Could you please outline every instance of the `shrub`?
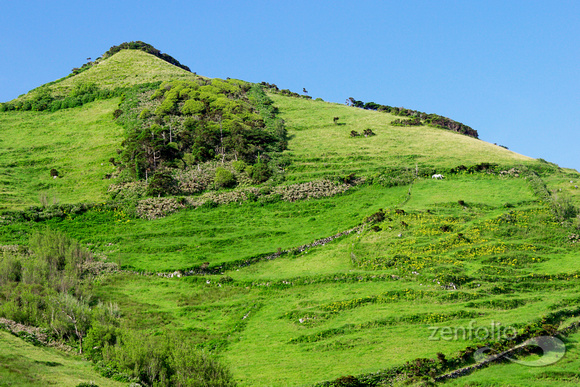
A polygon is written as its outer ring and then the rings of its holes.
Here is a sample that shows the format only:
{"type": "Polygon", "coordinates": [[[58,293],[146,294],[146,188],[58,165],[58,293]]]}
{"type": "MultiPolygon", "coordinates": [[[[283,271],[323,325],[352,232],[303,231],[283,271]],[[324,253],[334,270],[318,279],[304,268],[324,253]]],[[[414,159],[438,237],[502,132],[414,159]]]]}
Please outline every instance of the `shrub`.
{"type": "Polygon", "coordinates": [[[152,114],[150,110],[146,108],[144,109],[143,109],[139,116],[140,119],[146,119],[152,116],[152,114]]]}
{"type": "Polygon", "coordinates": [[[177,211],[185,207],[183,203],[179,201],[174,198],[150,198],[143,200],[139,201],[137,205],[136,212],[139,217],[151,220],[161,218],[169,214],[177,211]]]}
{"type": "Polygon", "coordinates": [[[205,110],[205,104],[201,101],[196,100],[192,99],[188,99],[184,104],[182,108],[182,113],[186,115],[195,115],[202,114],[205,110]]]}
{"type": "Polygon", "coordinates": [[[215,185],[220,188],[227,188],[232,187],[234,186],[236,182],[233,173],[226,169],[220,167],[216,169],[214,180],[215,185]]]}
{"type": "Polygon", "coordinates": [[[254,165],[250,170],[249,174],[252,179],[255,183],[260,183],[264,182],[269,179],[271,175],[271,171],[267,163],[263,161],[260,161],[254,165]]]}
{"type": "Polygon", "coordinates": [[[357,387],[365,385],[359,381],[355,376],[349,375],[348,376],[344,376],[340,377],[333,382],[333,385],[337,387],[357,387]]]}
{"type": "Polygon", "coordinates": [[[236,172],[241,173],[246,169],[247,165],[244,161],[234,161],[233,163],[232,161],[232,166],[236,172]]]}
{"type": "Polygon", "coordinates": [[[222,386],[226,387],[236,385],[229,371],[206,353],[196,350],[194,345],[189,342],[185,334],[169,333],[152,335],[142,332],[122,331],[119,342],[114,346],[107,346],[103,352],[105,362],[115,366],[119,371],[129,373],[134,377],[139,378],[140,383],[149,386],[222,386]]]}
{"type": "Polygon", "coordinates": [[[383,222],[385,218],[385,214],[383,210],[381,209],[379,209],[379,211],[366,218],[365,221],[368,223],[378,223],[383,222]]]}
{"type": "Polygon", "coordinates": [[[174,180],[170,173],[166,170],[163,170],[156,172],[150,180],[147,189],[147,196],[163,196],[167,194],[175,193],[176,189],[176,185],[174,180]]]}

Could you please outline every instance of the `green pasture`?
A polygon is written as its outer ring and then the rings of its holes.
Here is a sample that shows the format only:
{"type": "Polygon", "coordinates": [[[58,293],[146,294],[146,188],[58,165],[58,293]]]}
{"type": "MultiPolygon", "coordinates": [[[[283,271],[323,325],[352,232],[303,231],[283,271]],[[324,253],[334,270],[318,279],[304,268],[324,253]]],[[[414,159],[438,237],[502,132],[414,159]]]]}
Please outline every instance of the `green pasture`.
{"type": "Polygon", "coordinates": [[[128,87],[139,84],[170,80],[178,80],[194,79],[198,77],[192,73],[173,65],[155,56],[139,50],[122,50],[117,53],[93,66],[88,70],[74,76],[70,76],[49,84],[50,89],[54,95],[67,95],[77,84],[84,83],[96,83],[100,88],[107,89],[114,89],[118,87],[128,87]]]}
{"type": "MultiPolygon", "coordinates": [[[[405,187],[399,187],[390,189],[374,186],[366,186],[349,193],[335,197],[290,203],[286,202],[263,204],[256,202],[235,203],[211,209],[187,209],[162,219],[151,221],[129,217],[124,211],[96,208],[82,215],[68,215],[63,221],[59,218],[46,222],[48,226],[62,231],[127,267],[144,271],[170,271],[190,268],[208,261],[212,267],[224,262],[237,261],[268,253],[274,253],[280,248],[284,250],[313,242],[317,239],[324,238],[352,228],[362,222],[364,218],[382,207],[393,207],[404,200],[405,187]]],[[[17,243],[23,239],[30,228],[44,227],[41,223],[19,224],[3,227],[0,231],[3,243],[17,243]]]]}
{"type": "MultiPolygon", "coordinates": [[[[519,329],[551,312],[580,305],[579,280],[580,266],[574,263],[580,253],[579,246],[566,241],[567,232],[555,222],[545,205],[535,200],[524,179],[465,175],[441,181],[419,180],[413,185],[410,198],[405,203],[383,200],[380,204],[388,218],[378,224],[379,232],[366,227],[361,231],[298,255],[283,255],[276,259],[228,271],[221,275],[167,279],[149,276],[124,275],[110,278],[101,285],[102,296],[118,302],[134,326],[155,331],[161,327],[189,331],[202,348],[214,349],[234,373],[241,385],[305,385],[344,376],[376,372],[420,357],[435,358],[438,352],[451,358],[467,346],[482,342],[476,338],[459,336],[457,340],[430,340],[431,327],[458,329],[468,326],[487,327],[494,323],[519,329]],[[444,288],[451,280],[457,283],[457,289],[444,288]],[[405,208],[405,215],[394,213],[393,208],[405,208]],[[460,231],[469,241],[456,241],[460,231]],[[465,206],[459,205],[457,198],[468,198],[465,206]],[[451,226],[453,231],[441,231],[441,225],[451,226]],[[471,184],[475,178],[480,184],[471,184]]],[[[369,187],[340,198],[345,204],[355,195],[382,189],[369,187]]],[[[408,187],[400,187],[395,190],[399,199],[408,193],[408,187]]],[[[369,206],[367,214],[377,209],[369,206]]]]}
{"type": "Polygon", "coordinates": [[[0,331],[0,386],[37,386],[41,385],[76,386],[81,383],[87,383],[92,382],[99,386],[125,386],[126,384],[102,377],[93,368],[93,364],[77,355],[68,354],[52,348],[36,347],[31,344],[4,331],[0,331]]]}
{"type": "Polygon", "coordinates": [[[375,173],[385,167],[404,167],[414,170],[416,166],[451,168],[461,165],[472,165],[483,162],[511,165],[518,163],[529,163],[532,159],[486,142],[446,130],[423,126],[417,127],[395,127],[388,124],[397,117],[386,113],[361,109],[334,103],[315,101],[275,94],[269,94],[287,125],[290,138],[287,154],[292,158],[293,163],[287,170],[287,178],[292,181],[307,181],[329,174],[343,174],[356,173],[366,175],[375,173]],[[362,133],[366,129],[371,129],[377,135],[370,137],[349,137],[352,130],[362,133]],[[334,124],[333,117],[339,117],[338,124],[334,124]]]}
{"type": "MultiPolygon", "coordinates": [[[[536,386],[540,387],[549,386],[559,387],[562,386],[578,386],[580,383],[580,373],[578,370],[578,365],[580,361],[580,352],[579,347],[580,333],[574,333],[563,339],[566,346],[566,352],[562,359],[555,363],[550,365],[538,367],[527,366],[511,362],[507,362],[502,364],[495,364],[489,367],[476,371],[469,375],[458,379],[445,382],[443,385],[456,386],[536,386]]],[[[525,361],[533,361],[538,359],[537,355],[517,359],[525,361]]]]}
{"type": "Polygon", "coordinates": [[[117,169],[109,163],[109,158],[117,156],[115,149],[120,147],[122,136],[122,128],[114,123],[112,113],[120,100],[116,99],[94,102],[78,108],[61,110],[54,113],[26,111],[22,112],[0,112],[0,209],[19,209],[33,205],[40,205],[40,196],[47,196],[50,204],[56,201],[63,203],[97,202],[106,200],[106,191],[112,180],[105,178],[117,169]],[[50,174],[52,168],[57,170],[59,177],[55,179],[50,174]]]}

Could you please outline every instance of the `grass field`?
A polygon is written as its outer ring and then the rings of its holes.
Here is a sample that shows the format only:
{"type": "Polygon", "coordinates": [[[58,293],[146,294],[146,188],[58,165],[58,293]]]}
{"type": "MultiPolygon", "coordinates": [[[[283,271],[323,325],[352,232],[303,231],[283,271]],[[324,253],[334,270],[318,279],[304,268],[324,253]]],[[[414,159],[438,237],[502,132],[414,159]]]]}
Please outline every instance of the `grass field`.
{"type": "MultiPolygon", "coordinates": [[[[184,210],[154,221],[134,218],[127,211],[100,204],[83,214],[69,214],[41,222],[14,222],[0,227],[0,244],[26,244],[33,231],[49,228],[59,230],[128,270],[103,277],[94,286],[99,299],[118,303],[126,326],[155,333],[171,330],[187,331],[199,347],[213,352],[230,368],[241,386],[309,385],[348,375],[361,376],[398,366],[418,358],[436,358],[439,352],[451,359],[468,346],[491,343],[476,337],[432,341],[433,328],[489,327],[493,322],[520,331],[549,315],[555,325],[574,322],[580,317],[580,247],[574,226],[555,219],[553,200],[580,205],[580,174],[520,155],[477,139],[430,127],[401,128],[388,125],[395,116],[341,105],[272,94],[272,98],[287,126],[291,140],[285,153],[293,162],[285,170],[286,184],[353,173],[370,179],[388,167],[446,169],[486,162],[508,168],[534,165],[546,185],[547,199],[537,196],[540,189],[530,175],[502,175],[483,172],[447,174],[444,180],[416,177],[411,184],[387,188],[370,182],[333,197],[293,202],[249,202],[184,210]],[[245,260],[304,245],[355,227],[359,230],[320,246],[266,260],[245,260]],[[166,278],[154,274],[197,267],[207,261],[212,269],[227,265],[219,274],[166,278]],[[372,129],[376,136],[351,138],[349,132],[372,129]],[[374,214],[375,222],[364,220],[374,214]]],[[[122,141],[122,130],[111,118],[120,99],[111,99],[53,113],[19,112],[0,113],[0,209],[20,209],[39,202],[41,194],[68,203],[89,202],[104,203],[113,167],[108,161],[122,141]],[[49,169],[58,169],[60,177],[52,180],[49,169]]],[[[77,375],[91,375],[87,363],[30,346],[0,331],[0,371],[16,383],[76,383],[65,370],[78,369],[77,375]]],[[[76,82],[97,82],[102,88],[195,76],[142,52],[122,51],[91,69],[50,86],[65,94],[76,82]]],[[[514,364],[495,365],[448,384],[461,385],[574,385],[577,381],[578,333],[568,337],[568,357],[555,365],[533,370],[514,364]]]]}
{"type": "Polygon", "coordinates": [[[417,166],[452,168],[462,164],[473,165],[482,162],[491,162],[510,165],[534,160],[492,144],[446,130],[427,127],[393,127],[388,124],[397,117],[383,112],[370,111],[338,104],[270,94],[282,118],[286,121],[291,139],[287,152],[294,162],[288,169],[287,176],[290,181],[308,181],[327,174],[337,174],[342,175],[354,172],[363,175],[373,174],[387,166],[394,166],[413,169],[417,166]],[[371,129],[377,136],[367,137],[349,137],[352,130],[362,133],[366,129],[371,129]],[[338,126],[333,123],[333,117],[339,117],[338,126]]]}
{"type": "Polygon", "coordinates": [[[66,354],[55,349],[42,347],[36,347],[4,331],[0,331],[0,386],[28,386],[53,385],[74,387],[81,383],[92,382],[99,386],[106,387],[124,386],[127,384],[114,381],[103,377],[94,371],[92,363],[78,356],[66,354]]]}
{"type": "Polygon", "coordinates": [[[194,79],[198,76],[192,73],[168,63],[159,58],[139,50],[121,50],[121,51],[95,65],[87,71],[84,71],[77,75],[63,79],[48,85],[54,95],[67,95],[78,83],[96,83],[100,88],[109,89],[131,86],[138,84],[178,79],[182,80],[189,79],[194,79]]]}
{"type": "MultiPolygon", "coordinates": [[[[226,272],[222,275],[173,279],[126,275],[109,279],[102,285],[102,295],[118,302],[136,326],[154,330],[162,326],[191,332],[202,347],[214,349],[231,368],[241,385],[302,385],[336,378],[343,375],[368,373],[399,365],[419,357],[434,358],[439,351],[449,357],[479,340],[431,341],[429,327],[465,327],[471,323],[476,327],[488,327],[493,321],[518,329],[548,313],[575,305],[580,294],[578,290],[580,265],[576,264],[580,246],[566,242],[567,233],[555,223],[546,207],[534,198],[524,179],[466,175],[443,181],[420,180],[413,185],[411,197],[403,206],[406,215],[395,214],[388,202],[380,203],[388,215],[377,232],[368,229],[298,255],[287,256],[226,272]],[[457,204],[458,198],[467,198],[466,208],[457,204]],[[441,287],[455,280],[457,289],[441,287]],[[453,231],[441,231],[441,225],[451,226],[453,231]],[[462,233],[466,239],[458,241],[457,234],[462,233]]],[[[367,215],[376,209],[368,208],[367,215]]]]}
{"type": "Polygon", "coordinates": [[[105,200],[107,188],[112,182],[104,177],[116,170],[109,162],[109,158],[117,156],[115,149],[119,148],[122,137],[122,128],[114,123],[112,113],[120,99],[112,99],[92,103],[78,108],[61,110],[54,113],[40,112],[0,112],[0,194],[0,209],[19,209],[32,205],[40,205],[40,196],[45,195],[62,203],[96,202],[105,200]],[[49,172],[54,168],[58,171],[59,177],[54,179],[49,172]]]}
{"type": "MultiPolygon", "coordinates": [[[[477,371],[470,375],[466,376],[454,381],[447,382],[443,385],[458,386],[539,386],[537,387],[551,386],[557,387],[564,386],[576,386],[580,384],[580,374],[578,371],[578,365],[580,361],[580,353],[578,344],[580,339],[580,333],[575,333],[564,339],[567,349],[565,356],[558,362],[550,366],[544,367],[528,367],[515,363],[497,364],[485,369],[477,371]]],[[[531,361],[539,358],[530,356],[521,360],[531,361]]]]}

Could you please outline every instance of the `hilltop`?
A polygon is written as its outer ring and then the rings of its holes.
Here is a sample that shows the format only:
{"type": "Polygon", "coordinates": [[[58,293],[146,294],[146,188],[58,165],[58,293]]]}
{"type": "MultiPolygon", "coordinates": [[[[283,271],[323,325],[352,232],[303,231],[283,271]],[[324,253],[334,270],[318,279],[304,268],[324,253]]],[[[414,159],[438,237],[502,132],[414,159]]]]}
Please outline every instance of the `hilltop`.
{"type": "MultiPolygon", "coordinates": [[[[272,385],[375,386],[403,381],[413,383],[432,382],[455,370],[475,363],[474,355],[482,345],[501,353],[534,336],[561,334],[563,340],[576,340],[580,312],[579,173],[479,140],[475,129],[446,117],[354,100],[349,105],[326,102],[266,84],[198,76],[174,59],[149,46],[126,44],[58,81],[44,85],[0,107],[0,317],[47,329],[53,340],[81,349],[100,374],[127,383],[189,385],[182,376],[192,374],[216,385],[272,385]],[[459,335],[448,340],[432,333],[489,327],[496,322],[514,335],[478,337],[459,335]],[[85,317],[73,325],[65,310],[85,317]]],[[[553,367],[527,370],[491,365],[510,373],[511,383],[525,385],[538,378],[565,386],[576,382],[553,367]]],[[[489,372],[475,371],[466,380],[484,383],[494,381],[489,372]]],[[[517,356],[530,361],[537,359],[523,351],[517,356]]],[[[10,351],[19,351],[12,338],[10,351]]]]}

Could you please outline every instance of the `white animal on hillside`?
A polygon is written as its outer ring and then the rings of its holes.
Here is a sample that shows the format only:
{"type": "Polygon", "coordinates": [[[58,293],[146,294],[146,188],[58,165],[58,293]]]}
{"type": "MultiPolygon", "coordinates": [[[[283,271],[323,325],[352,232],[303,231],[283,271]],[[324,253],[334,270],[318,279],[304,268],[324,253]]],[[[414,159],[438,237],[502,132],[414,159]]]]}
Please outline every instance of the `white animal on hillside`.
{"type": "Polygon", "coordinates": [[[436,179],[442,179],[445,177],[441,174],[435,174],[431,176],[433,177],[431,178],[436,179]]]}

